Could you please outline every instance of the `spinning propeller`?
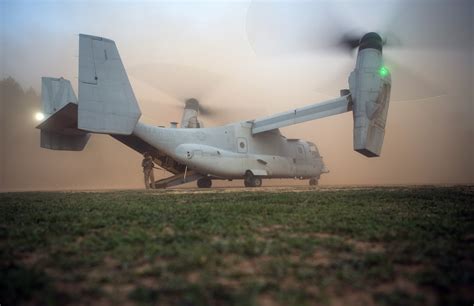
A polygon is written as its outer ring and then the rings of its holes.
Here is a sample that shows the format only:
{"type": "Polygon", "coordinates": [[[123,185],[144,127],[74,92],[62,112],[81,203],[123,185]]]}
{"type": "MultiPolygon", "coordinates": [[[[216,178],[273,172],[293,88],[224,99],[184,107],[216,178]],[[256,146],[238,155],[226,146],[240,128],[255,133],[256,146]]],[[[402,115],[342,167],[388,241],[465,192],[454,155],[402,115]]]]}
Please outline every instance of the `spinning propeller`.
{"type": "Polygon", "coordinates": [[[216,112],[212,110],[208,107],[207,106],[203,106],[198,100],[194,98],[191,98],[184,101],[184,108],[190,108],[197,109],[198,115],[201,116],[208,117],[212,117],[216,115],[216,112]]]}
{"type": "Polygon", "coordinates": [[[444,91],[434,84],[433,74],[420,66],[424,65],[432,69],[438,63],[430,63],[425,56],[414,61],[412,51],[425,50],[429,51],[452,47],[454,43],[447,32],[434,37],[422,31],[430,29],[426,24],[441,24],[439,17],[446,13],[439,11],[430,11],[434,8],[407,7],[409,2],[400,4],[373,2],[363,2],[359,4],[323,2],[316,1],[274,2],[265,2],[255,1],[249,6],[246,25],[248,42],[258,57],[277,57],[306,56],[333,61],[337,58],[335,72],[331,78],[331,71],[328,71],[330,81],[318,90],[328,96],[334,96],[342,86],[348,86],[339,80],[345,78],[354,69],[354,60],[348,61],[344,55],[356,55],[355,49],[362,47],[360,43],[363,36],[368,35],[382,42],[385,66],[380,72],[385,73],[391,72],[393,82],[392,100],[418,100],[443,95],[444,91]]]}
{"type": "Polygon", "coordinates": [[[223,81],[224,77],[206,70],[184,65],[179,65],[164,63],[154,63],[146,65],[138,66],[130,69],[129,71],[132,76],[153,88],[165,94],[171,98],[174,107],[183,109],[189,101],[198,108],[199,116],[211,118],[219,115],[224,110],[202,105],[198,100],[204,100],[211,94],[213,90],[219,83],[223,81]]]}

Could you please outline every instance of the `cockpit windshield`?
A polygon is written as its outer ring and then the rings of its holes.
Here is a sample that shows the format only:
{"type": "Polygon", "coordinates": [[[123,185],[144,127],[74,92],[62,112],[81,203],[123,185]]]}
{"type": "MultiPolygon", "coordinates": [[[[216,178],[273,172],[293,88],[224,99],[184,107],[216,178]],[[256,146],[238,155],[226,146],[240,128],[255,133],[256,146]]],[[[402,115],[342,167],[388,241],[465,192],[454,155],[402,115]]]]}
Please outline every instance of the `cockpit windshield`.
{"type": "Polygon", "coordinates": [[[308,143],[309,147],[309,149],[312,155],[316,157],[320,156],[319,155],[319,152],[315,144],[313,143],[308,143]]]}

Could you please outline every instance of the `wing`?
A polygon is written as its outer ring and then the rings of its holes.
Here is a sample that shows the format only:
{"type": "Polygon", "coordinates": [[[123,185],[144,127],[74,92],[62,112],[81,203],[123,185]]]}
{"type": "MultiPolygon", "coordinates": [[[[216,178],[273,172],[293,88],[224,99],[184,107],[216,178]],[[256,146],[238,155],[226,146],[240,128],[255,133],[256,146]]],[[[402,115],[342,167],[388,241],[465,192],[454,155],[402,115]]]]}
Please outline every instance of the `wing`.
{"type": "Polygon", "coordinates": [[[347,112],[352,110],[352,104],[350,94],[335,99],[298,108],[281,113],[253,120],[252,130],[252,134],[256,134],[275,129],[308,121],[314,120],[347,112]]]}

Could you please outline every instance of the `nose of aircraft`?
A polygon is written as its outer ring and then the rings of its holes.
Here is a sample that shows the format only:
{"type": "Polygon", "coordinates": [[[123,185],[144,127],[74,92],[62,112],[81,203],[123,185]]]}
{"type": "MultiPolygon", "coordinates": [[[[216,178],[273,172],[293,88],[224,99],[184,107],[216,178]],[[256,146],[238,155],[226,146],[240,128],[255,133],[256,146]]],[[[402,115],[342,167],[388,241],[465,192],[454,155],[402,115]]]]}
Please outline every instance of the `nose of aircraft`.
{"type": "Polygon", "coordinates": [[[330,171],[326,166],[324,162],[322,161],[321,169],[321,173],[329,173],[330,171]]]}

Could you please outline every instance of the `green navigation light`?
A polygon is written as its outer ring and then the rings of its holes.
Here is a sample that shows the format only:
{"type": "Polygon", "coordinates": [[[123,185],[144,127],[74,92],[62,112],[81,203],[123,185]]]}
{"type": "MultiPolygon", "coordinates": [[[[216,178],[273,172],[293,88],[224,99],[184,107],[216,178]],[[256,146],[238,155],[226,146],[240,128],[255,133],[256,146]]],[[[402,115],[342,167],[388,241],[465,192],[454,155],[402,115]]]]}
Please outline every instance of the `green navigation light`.
{"type": "Polygon", "coordinates": [[[389,70],[384,66],[383,66],[379,69],[379,73],[381,77],[385,77],[389,74],[389,70]]]}

